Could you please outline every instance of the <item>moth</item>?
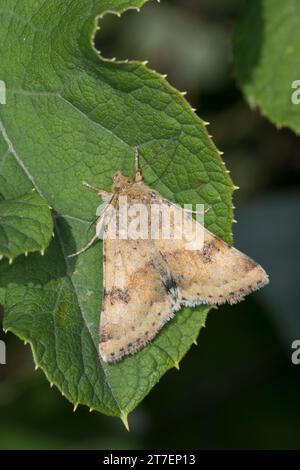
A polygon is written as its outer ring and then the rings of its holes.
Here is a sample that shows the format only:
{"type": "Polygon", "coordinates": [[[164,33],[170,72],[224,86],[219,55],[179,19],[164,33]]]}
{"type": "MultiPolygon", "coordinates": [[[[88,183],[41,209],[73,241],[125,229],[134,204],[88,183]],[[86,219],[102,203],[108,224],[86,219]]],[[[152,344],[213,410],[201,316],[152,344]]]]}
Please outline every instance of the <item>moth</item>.
{"type": "MultiPolygon", "coordinates": [[[[242,300],[248,294],[268,284],[268,276],[262,267],[243,253],[226,243],[202,226],[203,234],[203,242],[200,249],[189,250],[188,242],[184,236],[180,239],[166,239],[162,237],[150,237],[146,239],[118,239],[104,236],[110,223],[108,218],[103,234],[103,295],[100,322],[99,353],[105,363],[119,361],[123,356],[136,353],[155,337],[165,323],[169,321],[182,306],[194,307],[201,304],[217,305],[226,303],[233,304],[242,300]]],[[[106,204],[104,213],[113,208],[118,212],[118,203],[123,196],[127,198],[129,208],[137,203],[142,203],[148,209],[155,204],[162,208],[172,208],[174,215],[182,215],[183,208],[176,206],[144,183],[140,166],[138,152],[136,152],[135,163],[136,167],[133,179],[126,177],[119,171],[113,177],[112,193],[92,187],[88,182],[83,184],[96,192],[106,204]]],[[[97,233],[84,248],[70,256],[78,255],[90,247],[98,238],[97,233]]],[[[171,232],[176,229],[174,219],[171,225],[171,232]]],[[[195,227],[199,222],[192,218],[192,223],[195,227]]],[[[98,220],[103,219],[103,212],[98,220]]]]}

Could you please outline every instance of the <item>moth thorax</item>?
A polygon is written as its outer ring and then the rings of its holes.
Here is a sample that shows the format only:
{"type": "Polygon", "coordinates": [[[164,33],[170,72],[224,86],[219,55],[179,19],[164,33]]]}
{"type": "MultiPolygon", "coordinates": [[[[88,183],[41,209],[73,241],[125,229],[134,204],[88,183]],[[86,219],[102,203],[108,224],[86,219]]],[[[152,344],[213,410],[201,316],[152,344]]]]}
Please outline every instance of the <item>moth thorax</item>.
{"type": "Polygon", "coordinates": [[[113,185],[113,191],[120,190],[121,190],[131,185],[132,183],[131,178],[127,177],[125,177],[119,170],[118,172],[114,174],[113,179],[114,184],[113,185]]]}

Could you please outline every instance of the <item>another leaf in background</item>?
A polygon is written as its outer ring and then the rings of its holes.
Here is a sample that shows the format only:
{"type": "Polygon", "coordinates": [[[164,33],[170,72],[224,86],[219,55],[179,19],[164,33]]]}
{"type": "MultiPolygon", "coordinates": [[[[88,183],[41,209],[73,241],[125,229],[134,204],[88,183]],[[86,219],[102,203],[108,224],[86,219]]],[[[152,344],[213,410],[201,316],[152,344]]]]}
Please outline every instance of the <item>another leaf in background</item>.
{"type": "Polygon", "coordinates": [[[245,13],[241,18],[235,33],[233,48],[236,74],[237,79],[251,107],[259,107],[263,115],[270,119],[278,127],[288,126],[298,134],[300,131],[300,104],[292,103],[292,94],[296,91],[292,86],[294,81],[300,79],[300,56],[299,51],[300,31],[299,27],[300,13],[300,2],[296,0],[254,0],[247,3],[245,13]]]}

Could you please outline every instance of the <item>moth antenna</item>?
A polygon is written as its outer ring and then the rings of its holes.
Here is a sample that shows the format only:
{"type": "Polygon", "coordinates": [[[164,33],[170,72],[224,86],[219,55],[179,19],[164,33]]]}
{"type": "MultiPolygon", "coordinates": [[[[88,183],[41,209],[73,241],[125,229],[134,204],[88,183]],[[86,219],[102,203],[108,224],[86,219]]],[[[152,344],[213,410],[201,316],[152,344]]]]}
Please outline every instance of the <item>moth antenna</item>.
{"type": "MultiPolygon", "coordinates": [[[[140,151],[138,146],[136,149],[135,159],[136,165],[136,173],[138,169],[139,170],[141,175],[143,171],[143,170],[151,165],[149,164],[156,160],[156,158],[158,158],[160,157],[160,153],[157,153],[151,160],[151,162],[147,162],[142,165],[140,163],[140,151]],[[138,164],[138,168],[137,167],[138,164]]],[[[160,146],[160,149],[161,151],[165,149],[166,148],[166,144],[165,146],[160,146]]]]}
{"type": "Polygon", "coordinates": [[[85,181],[82,181],[82,184],[87,188],[95,192],[99,195],[105,198],[107,198],[111,196],[112,195],[108,192],[102,189],[98,188],[96,188],[89,183],[85,181]]]}
{"type": "Polygon", "coordinates": [[[140,169],[140,151],[138,145],[135,149],[135,172],[140,171],[141,167],[140,169]]]}
{"type": "Polygon", "coordinates": [[[101,216],[100,214],[99,216],[97,216],[93,219],[89,225],[88,229],[87,230],[88,233],[90,230],[93,226],[93,225],[98,224],[96,223],[100,220],[101,216]]]}
{"type": "Polygon", "coordinates": [[[135,154],[135,182],[141,182],[143,178],[142,177],[142,172],[140,164],[140,158],[139,147],[136,147],[135,154]]]}
{"type": "MultiPolygon", "coordinates": [[[[95,241],[99,238],[97,232],[92,239],[80,250],[77,252],[70,255],[68,255],[68,258],[74,257],[84,252],[89,248],[90,248],[95,241]]],[[[106,211],[110,204],[114,199],[116,197],[116,193],[113,193],[112,195],[109,193],[107,193],[110,199],[107,205],[103,211],[92,223],[99,222],[103,217],[106,211]]]]}
{"type": "Polygon", "coordinates": [[[94,242],[98,239],[98,235],[96,233],[93,237],[83,248],[76,252],[70,255],[68,255],[68,258],[71,258],[83,253],[84,252],[93,245],[94,242]]]}
{"type": "MultiPolygon", "coordinates": [[[[141,170],[143,170],[148,167],[149,167],[151,163],[155,162],[158,158],[162,158],[161,157],[162,152],[166,149],[169,142],[169,141],[173,141],[175,140],[175,136],[174,139],[168,139],[167,143],[166,143],[163,145],[159,144],[160,152],[155,153],[155,154],[150,157],[151,159],[147,161],[146,162],[146,163],[141,166],[141,170]]],[[[150,183],[153,184],[158,180],[158,178],[152,182],[150,183]]],[[[145,157],[144,158],[145,160],[145,157]]],[[[169,163],[168,164],[169,166],[169,163]]]]}

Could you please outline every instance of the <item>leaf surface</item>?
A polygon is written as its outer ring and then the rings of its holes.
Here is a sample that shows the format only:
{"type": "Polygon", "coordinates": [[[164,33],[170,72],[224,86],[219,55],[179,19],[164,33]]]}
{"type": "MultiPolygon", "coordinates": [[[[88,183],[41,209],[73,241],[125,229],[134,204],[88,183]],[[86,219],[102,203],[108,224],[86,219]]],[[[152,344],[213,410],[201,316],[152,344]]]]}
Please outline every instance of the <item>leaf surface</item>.
{"type": "Polygon", "coordinates": [[[9,199],[0,201],[0,256],[8,257],[11,261],[21,254],[27,254],[31,252],[40,251],[43,253],[47,247],[51,239],[53,231],[53,224],[50,209],[47,203],[34,191],[14,199],[9,199]]]}
{"type": "Polygon", "coordinates": [[[205,321],[209,306],[181,310],[152,342],[139,353],[112,365],[105,364],[99,359],[98,350],[99,318],[102,293],[102,246],[100,241],[78,258],[68,259],[67,255],[84,245],[91,236],[88,228],[99,204],[98,197],[81,186],[81,181],[86,180],[99,187],[110,191],[113,173],[120,169],[129,176],[133,172],[135,147],[139,145],[143,163],[147,162],[144,172],[145,182],[166,197],[178,203],[204,203],[211,207],[206,219],[207,226],[226,241],[231,242],[232,200],[233,187],[218,151],[208,136],[204,122],[198,118],[182,95],[168,84],[162,76],[138,62],[114,62],[101,58],[91,44],[95,29],[95,17],[110,11],[121,13],[128,8],[138,8],[144,3],[140,0],[28,1],[2,0],[0,10],[0,53],[3,60],[1,71],[7,86],[7,104],[0,107],[0,121],[3,144],[10,148],[13,158],[3,163],[0,176],[12,182],[3,188],[4,198],[32,184],[55,211],[55,237],[43,257],[33,254],[25,260],[21,256],[11,267],[5,262],[0,268],[0,291],[5,290],[5,327],[31,344],[36,364],[41,367],[47,376],[75,406],[80,403],[109,415],[120,416],[125,421],[128,413],[135,408],[168,369],[177,365],[194,341],[205,321]]]}

